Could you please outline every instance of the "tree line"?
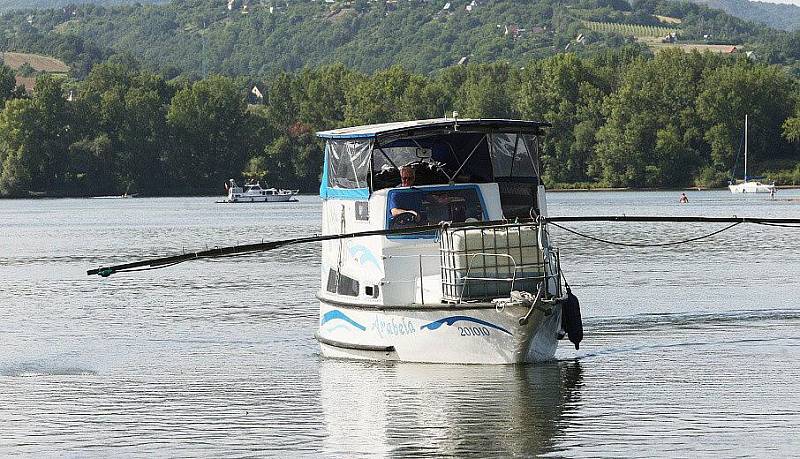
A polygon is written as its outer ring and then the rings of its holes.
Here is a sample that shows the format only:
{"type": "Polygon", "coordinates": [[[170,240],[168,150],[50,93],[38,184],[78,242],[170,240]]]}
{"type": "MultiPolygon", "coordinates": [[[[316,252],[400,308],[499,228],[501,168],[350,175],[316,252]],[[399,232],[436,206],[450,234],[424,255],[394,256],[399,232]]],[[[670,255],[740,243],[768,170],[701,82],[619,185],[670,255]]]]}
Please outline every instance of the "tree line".
{"type": "Polygon", "coordinates": [[[322,163],[322,144],[314,135],[314,131],[361,124],[439,117],[457,110],[461,117],[512,118],[549,121],[553,126],[542,142],[543,179],[550,186],[591,187],[654,187],[721,186],[731,177],[737,155],[741,155],[744,115],[750,115],[749,171],[766,174],[782,183],[800,183],[800,99],[798,80],[779,67],[755,63],[746,58],[666,49],[652,58],[633,47],[582,57],[567,53],[518,65],[502,63],[453,66],[431,75],[415,74],[397,66],[367,74],[338,64],[275,74],[259,86],[264,96],[263,104],[247,104],[248,80],[214,75],[200,80],[171,80],[123,62],[111,61],[95,66],[84,81],[75,83],[45,75],[38,78],[35,93],[29,97],[14,87],[11,69],[0,67],[0,196],[25,196],[32,191],[81,196],[140,192],[148,195],[220,193],[227,178],[255,178],[280,187],[298,187],[307,192],[317,189],[322,163]]]}

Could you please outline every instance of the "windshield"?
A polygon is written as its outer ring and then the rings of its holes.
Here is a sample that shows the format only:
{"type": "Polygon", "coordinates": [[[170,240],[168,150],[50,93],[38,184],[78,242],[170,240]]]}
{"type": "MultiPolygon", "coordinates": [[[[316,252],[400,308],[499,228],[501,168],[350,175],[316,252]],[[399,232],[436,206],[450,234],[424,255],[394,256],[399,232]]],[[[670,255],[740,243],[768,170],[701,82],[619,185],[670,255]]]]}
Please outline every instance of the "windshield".
{"type": "MultiPolygon", "coordinates": [[[[387,229],[405,228],[437,224],[441,222],[459,222],[482,221],[487,218],[481,195],[477,186],[416,188],[415,187],[394,189],[389,191],[387,203],[386,225],[387,229]]],[[[431,237],[435,236],[435,231],[416,235],[388,236],[392,238],[400,238],[431,237]]]]}

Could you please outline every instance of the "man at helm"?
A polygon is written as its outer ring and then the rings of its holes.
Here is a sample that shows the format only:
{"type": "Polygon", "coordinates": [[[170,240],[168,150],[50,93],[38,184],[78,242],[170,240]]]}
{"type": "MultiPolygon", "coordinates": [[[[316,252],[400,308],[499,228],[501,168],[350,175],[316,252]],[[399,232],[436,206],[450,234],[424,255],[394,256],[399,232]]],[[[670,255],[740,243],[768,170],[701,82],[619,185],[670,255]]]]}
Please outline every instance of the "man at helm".
{"type": "MultiPolygon", "coordinates": [[[[413,215],[416,222],[420,220],[419,212],[422,207],[421,193],[415,192],[407,192],[397,193],[391,195],[388,204],[392,218],[394,218],[404,213],[409,213],[413,215]]],[[[415,180],[415,172],[413,168],[409,166],[401,166],[400,173],[401,183],[397,186],[402,187],[413,187],[415,180]]]]}

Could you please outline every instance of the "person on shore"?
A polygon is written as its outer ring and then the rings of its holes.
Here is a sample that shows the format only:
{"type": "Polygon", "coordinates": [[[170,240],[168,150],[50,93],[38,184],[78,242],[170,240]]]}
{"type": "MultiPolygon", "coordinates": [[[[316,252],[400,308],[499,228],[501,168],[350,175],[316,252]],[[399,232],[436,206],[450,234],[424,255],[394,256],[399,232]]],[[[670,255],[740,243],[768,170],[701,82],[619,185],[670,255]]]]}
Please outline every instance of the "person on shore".
{"type": "Polygon", "coordinates": [[[683,204],[689,202],[688,198],[685,193],[681,193],[681,195],[679,199],[679,203],[683,204]]]}

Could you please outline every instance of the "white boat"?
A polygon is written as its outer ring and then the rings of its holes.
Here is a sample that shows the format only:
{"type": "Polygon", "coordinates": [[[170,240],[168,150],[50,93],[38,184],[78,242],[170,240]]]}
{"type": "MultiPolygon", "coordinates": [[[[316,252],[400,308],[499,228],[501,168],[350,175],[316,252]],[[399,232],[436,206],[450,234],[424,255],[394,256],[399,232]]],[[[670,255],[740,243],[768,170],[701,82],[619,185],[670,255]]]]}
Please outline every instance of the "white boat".
{"type": "Polygon", "coordinates": [[[748,119],[746,114],[745,117],[744,144],[744,178],[741,182],[729,184],[729,190],[733,193],[770,193],[774,192],[775,186],[774,184],[763,184],[762,182],[754,180],[749,180],[747,173],[748,136],[748,119]]]}
{"type": "Polygon", "coordinates": [[[239,187],[233,179],[230,179],[225,185],[228,192],[227,198],[219,202],[234,203],[274,202],[289,202],[300,190],[288,190],[272,188],[262,188],[259,182],[245,184],[243,187],[239,187]]]}
{"type": "Polygon", "coordinates": [[[352,127],[317,133],[326,143],[321,187],[323,236],[442,223],[438,231],[341,239],[322,242],[321,287],[318,293],[320,321],[317,336],[324,357],[425,362],[508,364],[552,359],[566,327],[573,342],[580,342],[576,325],[577,299],[568,310],[569,297],[561,287],[559,253],[549,242],[546,225],[530,218],[547,214],[544,189],[539,174],[538,137],[546,123],[511,120],[456,120],[448,118],[352,127]],[[399,186],[401,170],[413,170],[417,180],[410,186],[399,186]],[[562,309],[571,320],[565,328],[562,309]],[[417,205],[414,213],[399,211],[417,205]],[[528,223],[513,223],[523,217],[528,223]]]}

